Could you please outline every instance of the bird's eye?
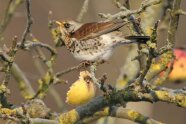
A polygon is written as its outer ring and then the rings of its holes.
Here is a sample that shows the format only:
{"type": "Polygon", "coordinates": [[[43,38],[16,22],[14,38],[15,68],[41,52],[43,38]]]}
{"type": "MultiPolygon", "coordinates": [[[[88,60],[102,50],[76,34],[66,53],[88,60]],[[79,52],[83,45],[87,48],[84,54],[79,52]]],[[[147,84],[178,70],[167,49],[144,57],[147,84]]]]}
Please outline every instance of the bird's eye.
{"type": "Polygon", "coordinates": [[[66,23],[64,24],[65,28],[69,28],[70,26],[70,24],[68,23],[66,23]]]}

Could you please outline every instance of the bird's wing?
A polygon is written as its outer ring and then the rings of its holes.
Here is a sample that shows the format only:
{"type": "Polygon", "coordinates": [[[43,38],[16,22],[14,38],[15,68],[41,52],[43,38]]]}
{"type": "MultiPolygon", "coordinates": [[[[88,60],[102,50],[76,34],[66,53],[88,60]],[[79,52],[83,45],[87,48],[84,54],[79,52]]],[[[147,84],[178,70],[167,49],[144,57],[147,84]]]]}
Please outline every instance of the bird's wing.
{"type": "Polygon", "coordinates": [[[72,34],[71,35],[72,38],[75,38],[79,40],[83,40],[97,37],[103,34],[105,34],[111,32],[120,28],[126,24],[128,23],[126,21],[125,23],[122,19],[122,21],[112,21],[102,22],[96,23],[98,22],[87,23],[83,25],[72,34]]]}

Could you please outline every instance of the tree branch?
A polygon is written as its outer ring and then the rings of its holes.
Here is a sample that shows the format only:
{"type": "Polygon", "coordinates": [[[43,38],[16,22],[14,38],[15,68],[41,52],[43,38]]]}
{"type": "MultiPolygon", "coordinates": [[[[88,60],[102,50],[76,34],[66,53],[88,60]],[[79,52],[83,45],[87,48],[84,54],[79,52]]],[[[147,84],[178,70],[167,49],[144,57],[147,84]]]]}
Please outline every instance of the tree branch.
{"type": "Polygon", "coordinates": [[[33,22],[30,10],[30,0],[26,0],[25,5],[26,3],[26,8],[27,12],[26,10],[27,14],[27,25],[22,37],[20,43],[21,41],[21,46],[23,49],[24,45],[25,41],[26,41],[26,38],[28,34],[29,32],[30,34],[30,29],[33,22]]]}
{"type": "Polygon", "coordinates": [[[99,96],[93,99],[93,100],[86,104],[78,107],[66,113],[61,114],[59,118],[59,120],[61,123],[68,124],[74,123],[87,117],[88,117],[92,116],[95,112],[99,111],[104,108],[110,106],[111,106],[118,104],[122,104],[120,103],[124,101],[127,102],[134,102],[145,101],[153,103],[156,102],[161,101],[174,104],[183,108],[186,108],[186,97],[185,92],[177,92],[181,90],[174,90],[166,88],[167,89],[161,88],[156,88],[156,87],[151,90],[147,92],[143,90],[139,91],[137,91],[134,89],[132,89],[136,87],[132,85],[130,86],[125,88],[125,89],[117,91],[114,91],[110,93],[109,97],[99,96]]]}

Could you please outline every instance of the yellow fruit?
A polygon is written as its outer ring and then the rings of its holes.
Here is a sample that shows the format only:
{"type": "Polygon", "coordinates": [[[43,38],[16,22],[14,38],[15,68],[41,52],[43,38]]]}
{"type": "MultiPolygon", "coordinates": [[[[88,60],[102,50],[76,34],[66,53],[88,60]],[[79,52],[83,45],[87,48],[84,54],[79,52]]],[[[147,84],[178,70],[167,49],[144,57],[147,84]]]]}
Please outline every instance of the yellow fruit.
{"type": "Polygon", "coordinates": [[[173,69],[169,76],[169,79],[172,80],[185,80],[186,78],[186,65],[185,61],[186,63],[186,58],[180,58],[174,61],[173,69]]]}
{"type": "Polygon", "coordinates": [[[70,88],[70,89],[67,93],[66,102],[73,105],[79,105],[84,104],[91,100],[95,95],[95,87],[93,82],[91,78],[91,74],[87,71],[83,71],[79,73],[81,74],[80,75],[78,80],[74,82],[70,88]]]}

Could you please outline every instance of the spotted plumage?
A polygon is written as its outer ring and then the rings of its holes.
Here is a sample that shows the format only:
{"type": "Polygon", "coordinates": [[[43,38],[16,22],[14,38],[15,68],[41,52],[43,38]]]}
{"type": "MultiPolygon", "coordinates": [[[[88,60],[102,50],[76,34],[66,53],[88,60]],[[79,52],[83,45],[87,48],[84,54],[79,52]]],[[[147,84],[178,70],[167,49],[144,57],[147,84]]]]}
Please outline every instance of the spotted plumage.
{"type": "Polygon", "coordinates": [[[137,42],[146,42],[150,38],[147,36],[127,37],[130,39],[126,39],[122,32],[121,33],[118,29],[120,28],[126,24],[126,22],[117,20],[117,21],[97,22],[82,24],[73,21],[69,21],[57,22],[60,26],[60,30],[62,35],[62,38],[67,48],[74,56],[76,58],[80,60],[96,61],[97,60],[107,60],[110,56],[112,54],[113,48],[119,45],[123,44],[127,44],[137,42]]]}

